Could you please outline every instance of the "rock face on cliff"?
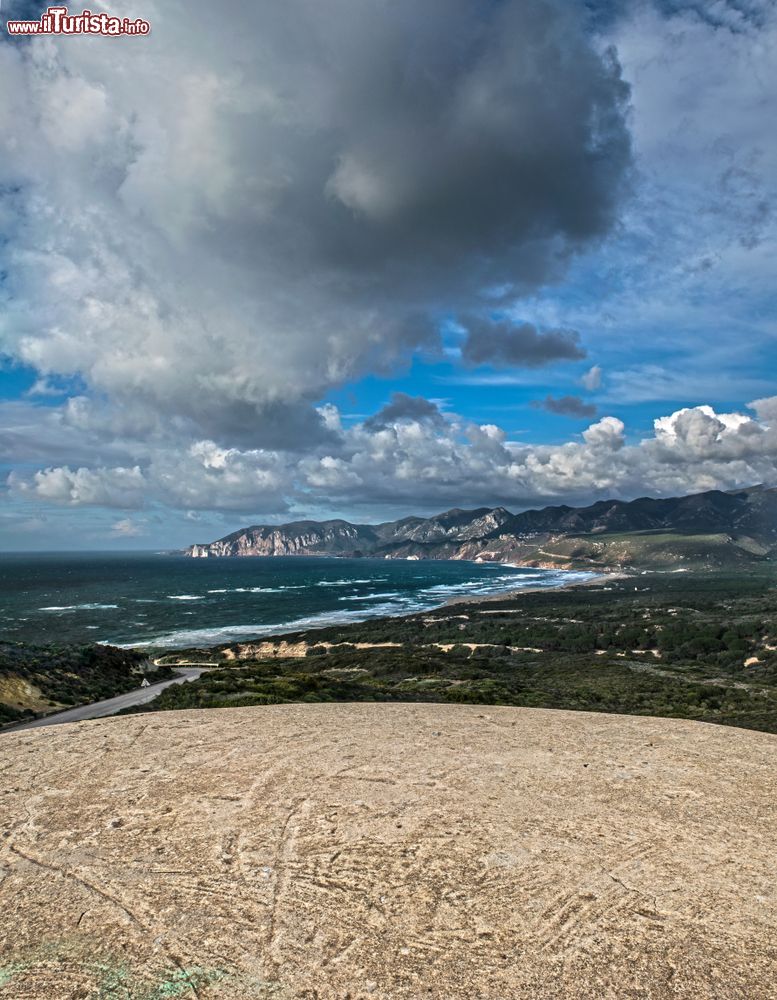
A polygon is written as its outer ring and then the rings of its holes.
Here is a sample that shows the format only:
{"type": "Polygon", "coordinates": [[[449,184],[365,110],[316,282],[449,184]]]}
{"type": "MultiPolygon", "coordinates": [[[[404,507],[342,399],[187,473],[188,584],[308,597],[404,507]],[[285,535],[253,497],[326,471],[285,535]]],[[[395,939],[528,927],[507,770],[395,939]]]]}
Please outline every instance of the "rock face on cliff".
{"type": "Polygon", "coordinates": [[[376,546],[377,539],[373,528],[369,526],[354,525],[342,520],[334,520],[325,522],[303,521],[277,526],[257,526],[239,530],[215,542],[205,545],[193,545],[186,553],[195,557],[315,555],[351,554],[361,549],[372,551],[376,546]]]}
{"type": "Polygon", "coordinates": [[[375,525],[356,525],[343,520],[294,522],[276,526],[255,526],[242,529],[212,543],[191,545],[186,554],[195,557],[324,555],[512,561],[532,565],[661,565],[687,563],[715,565],[739,564],[768,557],[777,545],[777,490],[761,487],[732,492],[711,491],[682,498],[601,501],[585,508],[559,506],[513,514],[503,508],[455,509],[431,518],[412,517],[375,525]]]}
{"type": "Polygon", "coordinates": [[[777,995],[777,893],[774,880],[777,820],[776,736],[686,721],[478,706],[340,704],[268,706],[104,720],[1,736],[5,771],[0,839],[0,996],[15,1000],[95,998],[225,1000],[604,1000],[773,1000],[777,995]]]}

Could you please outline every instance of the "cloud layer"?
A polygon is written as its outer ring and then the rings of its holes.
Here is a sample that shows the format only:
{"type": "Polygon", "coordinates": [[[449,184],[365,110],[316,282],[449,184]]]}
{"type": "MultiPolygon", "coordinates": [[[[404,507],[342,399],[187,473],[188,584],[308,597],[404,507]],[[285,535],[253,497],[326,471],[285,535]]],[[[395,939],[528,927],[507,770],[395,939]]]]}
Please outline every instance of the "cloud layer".
{"type": "Polygon", "coordinates": [[[255,449],[222,448],[204,439],[180,453],[160,445],[142,467],[116,465],[97,468],[48,467],[29,476],[12,474],[9,487],[17,498],[72,507],[99,506],[130,510],[161,504],[180,510],[221,510],[271,515],[318,506],[367,510],[380,504],[427,511],[449,506],[501,503],[515,508],[552,501],[583,502],[608,496],[632,497],[646,492],[668,495],[774,481],[777,468],[777,396],[752,402],[751,413],[718,413],[708,406],[682,409],[655,421],[653,434],[637,443],[628,443],[623,421],[608,415],[590,425],[577,439],[560,445],[516,444],[496,425],[481,425],[441,412],[430,402],[395,397],[379,418],[345,429],[334,406],[323,407],[321,417],[331,434],[328,444],[306,454],[255,449]]]}
{"type": "Polygon", "coordinates": [[[0,345],[42,374],[80,375],[92,391],[138,402],[196,434],[273,446],[298,444],[324,432],[308,406],[329,389],[368,371],[388,371],[413,349],[434,344],[439,311],[486,313],[499,287],[502,300],[559,275],[571,253],[607,232],[614,220],[631,154],[624,114],[628,92],[613,54],[599,51],[570,5],[560,0],[450,0],[318,3],[307,0],[241,2],[225,11],[202,0],[118,0],[114,12],[147,18],[154,28],[150,37],[100,43],[88,37],[0,44],[0,136],[0,218],[10,238],[4,248],[0,345]]]}
{"type": "Polygon", "coordinates": [[[103,538],[131,539],[190,517],[213,521],[338,513],[368,519],[458,505],[536,505],[777,481],[774,258],[777,251],[777,140],[770,124],[777,114],[777,10],[771,0],[602,0],[579,6],[564,0],[447,0],[237,1],[228,12],[199,0],[116,0],[115,11],[151,20],[153,34],[146,39],[0,42],[0,353],[32,368],[27,395],[0,404],[0,459],[9,477],[0,524],[14,545],[16,528],[55,518],[50,540],[102,518],[103,538]],[[565,441],[549,440],[561,423],[547,413],[580,419],[565,441]]]}

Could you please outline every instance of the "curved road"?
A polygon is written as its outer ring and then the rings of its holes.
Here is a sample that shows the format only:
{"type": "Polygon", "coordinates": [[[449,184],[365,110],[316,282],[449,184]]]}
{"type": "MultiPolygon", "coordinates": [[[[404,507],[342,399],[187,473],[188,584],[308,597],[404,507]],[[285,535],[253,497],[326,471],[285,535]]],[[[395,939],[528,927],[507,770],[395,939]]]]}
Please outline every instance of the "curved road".
{"type": "Polygon", "coordinates": [[[2,732],[14,732],[47,726],[88,720],[113,715],[125,708],[144,704],[150,701],[169,686],[188,682],[198,679],[205,670],[204,668],[181,668],[176,670],[177,677],[126,693],[113,698],[63,711],[43,718],[5,728],[2,732]]]}

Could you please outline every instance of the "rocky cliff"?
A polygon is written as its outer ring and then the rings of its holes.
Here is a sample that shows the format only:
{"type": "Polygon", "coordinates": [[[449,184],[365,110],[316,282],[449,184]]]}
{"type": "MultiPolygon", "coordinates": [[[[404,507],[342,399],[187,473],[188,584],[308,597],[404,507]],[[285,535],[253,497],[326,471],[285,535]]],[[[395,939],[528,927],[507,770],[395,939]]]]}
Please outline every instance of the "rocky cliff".
{"type": "Polygon", "coordinates": [[[294,522],[276,526],[254,526],[242,529],[212,543],[192,545],[185,554],[198,558],[242,556],[336,555],[353,557],[463,559],[509,562],[540,566],[628,565],[733,565],[769,558],[777,549],[777,490],[761,486],[732,492],[712,491],[679,498],[601,501],[584,508],[558,506],[512,514],[504,508],[455,509],[430,518],[413,517],[374,525],[359,525],[342,520],[294,522]]]}
{"type": "Polygon", "coordinates": [[[369,526],[354,525],[341,520],[323,522],[303,521],[277,526],[256,526],[242,529],[210,544],[193,545],[186,554],[196,557],[250,556],[269,556],[351,554],[362,549],[372,552],[376,545],[374,529],[369,526]]]}

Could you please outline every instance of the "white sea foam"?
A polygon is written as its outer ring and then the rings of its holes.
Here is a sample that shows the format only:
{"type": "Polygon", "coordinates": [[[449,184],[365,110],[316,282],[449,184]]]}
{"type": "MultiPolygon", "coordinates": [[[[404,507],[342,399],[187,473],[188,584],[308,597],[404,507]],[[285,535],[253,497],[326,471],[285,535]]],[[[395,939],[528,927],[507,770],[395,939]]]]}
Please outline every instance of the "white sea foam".
{"type": "Polygon", "coordinates": [[[65,606],[52,606],[39,608],[40,611],[49,612],[61,612],[85,610],[109,610],[118,609],[119,605],[113,604],[86,603],[84,604],[65,606]]]}
{"type": "Polygon", "coordinates": [[[208,590],[207,594],[247,593],[280,593],[287,590],[302,589],[306,589],[305,585],[287,585],[278,587],[244,587],[216,589],[208,590]]]}
{"type": "Polygon", "coordinates": [[[234,625],[209,628],[176,630],[141,642],[119,643],[103,640],[104,644],[114,645],[123,648],[144,648],[149,647],[170,648],[205,645],[214,645],[239,639],[292,632],[320,626],[346,624],[370,618],[400,614],[407,614],[425,609],[426,605],[409,598],[391,602],[385,602],[370,608],[351,611],[337,610],[324,612],[286,622],[262,624],[234,625]]]}
{"type": "Polygon", "coordinates": [[[364,595],[342,596],[337,599],[340,601],[366,601],[401,596],[400,592],[387,592],[381,593],[377,593],[364,595]]]}
{"type": "Polygon", "coordinates": [[[202,595],[168,595],[168,598],[172,600],[185,601],[194,601],[203,599],[202,595]]]}
{"type": "MultiPolygon", "coordinates": [[[[182,628],[160,634],[140,642],[127,643],[105,642],[125,648],[141,647],[176,648],[191,646],[207,646],[328,626],[345,625],[374,618],[413,614],[430,610],[451,596],[474,597],[521,589],[525,587],[540,585],[550,587],[587,580],[596,575],[585,571],[549,571],[505,573],[506,565],[497,563],[494,568],[501,571],[501,575],[456,583],[435,585],[408,595],[396,591],[342,596],[338,601],[359,601],[359,607],[349,610],[342,608],[324,611],[286,621],[266,623],[236,623],[231,625],[195,628],[182,628]]],[[[237,588],[214,591],[220,593],[249,593],[276,592],[288,589],[310,589],[305,584],[276,588],[237,588]]],[[[343,579],[332,581],[320,581],[311,586],[354,586],[380,582],[377,578],[369,579],[343,579]]],[[[192,595],[178,595],[178,599],[200,599],[192,595]]]]}
{"type": "Polygon", "coordinates": [[[571,582],[587,579],[594,575],[586,572],[573,573],[561,571],[557,574],[508,574],[489,579],[452,584],[441,584],[422,590],[421,594],[428,596],[483,596],[504,591],[518,590],[537,585],[537,581],[542,581],[541,586],[556,586],[563,582],[571,582]]]}
{"type": "Polygon", "coordinates": [[[486,584],[478,580],[477,582],[466,582],[454,584],[441,584],[421,590],[422,594],[431,596],[452,594],[464,592],[469,592],[477,590],[491,589],[494,585],[490,582],[486,584]]]}

